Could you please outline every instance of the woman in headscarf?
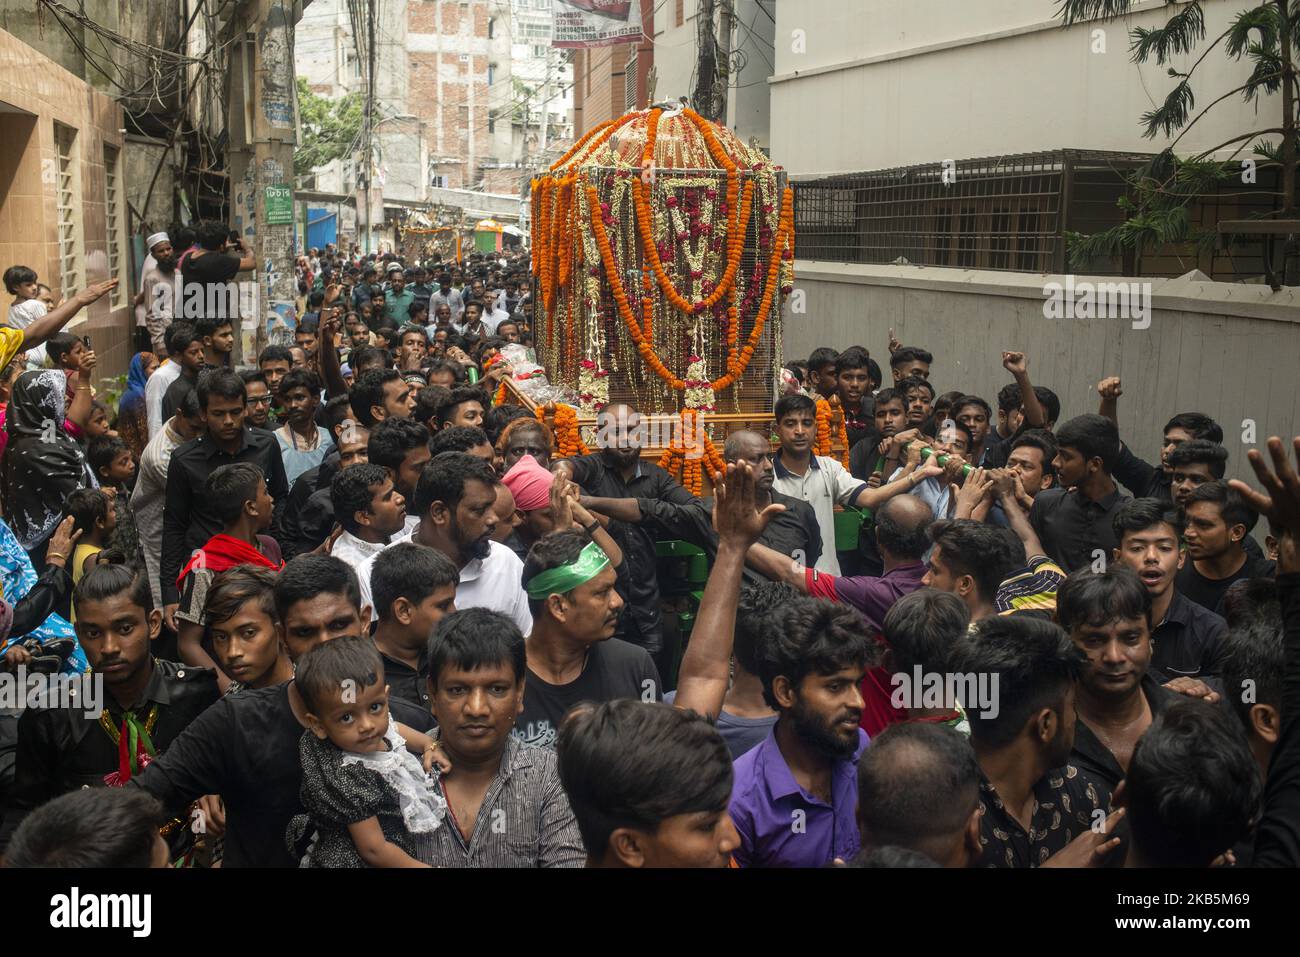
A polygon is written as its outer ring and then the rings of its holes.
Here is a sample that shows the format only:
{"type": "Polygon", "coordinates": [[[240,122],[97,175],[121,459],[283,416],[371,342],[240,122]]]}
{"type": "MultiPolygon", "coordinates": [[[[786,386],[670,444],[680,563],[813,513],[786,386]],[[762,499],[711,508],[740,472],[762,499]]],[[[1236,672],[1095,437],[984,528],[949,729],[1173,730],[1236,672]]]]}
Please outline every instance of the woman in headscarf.
{"type": "Polygon", "coordinates": [[[65,430],[65,376],[61,370],[40,370],[22,373],[15,382],[6,414],[6,427],[9,437],[3,464],[3,484],[5,511],[11,528],[19,544],[28,551],[34,564],[43,565],[48,540],[63,517],[65,499],[78,488],[98,487],[79,445],[65,430]]]}
{"type": "Polygon", "coordinates": [[[138,462],[149,439],[145,398],[146,379],[158,368],[158,360],[152,352],[145,351],[135,354],[130,364],[126,390],[119,399],[117,426],[117,431],[138,462]]]}

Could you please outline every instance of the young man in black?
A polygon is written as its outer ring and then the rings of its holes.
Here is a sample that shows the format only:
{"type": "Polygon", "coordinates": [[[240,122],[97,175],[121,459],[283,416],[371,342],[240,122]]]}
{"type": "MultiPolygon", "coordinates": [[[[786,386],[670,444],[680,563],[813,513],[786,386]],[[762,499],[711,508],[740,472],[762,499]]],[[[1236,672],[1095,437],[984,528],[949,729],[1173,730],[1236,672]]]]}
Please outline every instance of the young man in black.
{"type": "Polygon", "coordinates": [[[157,758],[219,696],[215,672],[154,658],[150,646],[160,631],[161,613],[154,609],[146,576],[122,564],[93,567],[79,582],[73,597],[77,637],[96,679],[102,677],[101,696],[92,693],[91,679],[70,684],[77,692],[63,701],[25,710],[19,720],[12,812],[6,815],[4,831],[10,834],[27,812],[60,794],[82,788],[103,786],[108,776],[121,786],[139,774],[145,759],[157,758]],[[119,747],[123,738],[139,742],[135,751],[119,747]],[[97,717],[91,711],[97,704],[103,711],[97,717]]]}
{"type": "Polygon", "coordinates": [[[1201,485],[1187,494],[1183,508],[1186,521],[1184,536],[1188,557],[1176,579],[1176,586],[1190,600],[1217,614],[1224,595],[1234,582],[1245,578],[1270,577],[1273,573],[1273,564],[1265,559],[1252,556],[1243,546],[1258,518],[1236,491],[1221,480],[1201,485]]]}
{"type": "MultiPolygon", "coordinates": [[[[1184,507],[1191,492],[1202,485],[1223,478],[1229,456],[1227,448],[1201,439],[1192,439],[1179,444],[1169,452],[1166,460],[1170,470],[1171,491],[1174,502],[1180,507],[1184,507]]],[[[1247,542],[1254,541],[1247,536],[1247,542]]]]}
{"type": "Polygon", "coordinates": [[[1177,508],[1156,498],[1127,501],[1117,512],[1113,520],[1118,546],[1113,559],[1135,571],[1151,596],[1152,641],[1155,647],[1150,670],[1168,689],[1193,696],[1218,700],[1219,678],[1225,655],[1226,625],[1223,618],[1184,597],[1175,586],[1175,577],[1186,561],[1182,546],[1182,516],[1177,508]]]}
{"type": "MultiPolygon", "coordinates": [[[[1171,469],[1168,458],[1172,450],[1187,441],[1198,438],[1219,445],[1223,440],[1222,428],[1210,416],[1197,412],[1182,412],[1173,417],[1164,425],[1160,467],[1155,467],[1140,459],[1126,445],[1122,445],[1113,470],[1116,479],[1135,496],[1171,500],[1171,469]]],[[[1121,381],[1117,376],[1100,380],[1097,387],[1100,400],[1099,413],[1118,424],[1117,402],[1122,393],[1121,381]]]]}
{"type": "Polygon", "coordinates": [[[1116,546],[1112,517],[1124,500],[1110,474],[1119,454],[1118,432],[1113,422],[1099,415],[1082,415],[1066,422],[1057,432],[1058,453],[1053,463],[1059,486],[1042,492],[1034,498],[1029,520],[1050,558],[1068,573],[1084,567],[1103,567],[1116,546]]]}
{"type": "Polygon", "coordinates": [[[223,527],[216,506],[203,495],[208,476],[218,467],[243,461],[259,467],[275,505],[269,535],[280,539],[280,517],[289,491],[279,446],[273,434],[244,428],[246,390],[242,378],[228,370],[211,370],[198,381],[197,392],[206,427],[205,433],[175,449],[169,462],[163,516],[160,582],[166,624],[176,631],[175,613],[180,599],[176,578],[194,550],[200,548],[223,527]]]}
{"type": "Polygon", "coordinates": [[[1106,805],[1126,774],[1136,744],[1157,714],[1179,699],[1176,693],[1162,686],[1150,669],[1153,650],[1151,635],[1151,596],[1132,569],[1114,564],[1104,572],[1080,571],[1070,576],[1057,591],[1057,619],[1087,659],[1080,673],[1076,707],[1079,718],[1071,760],[1090,775],[1106,805]]]}

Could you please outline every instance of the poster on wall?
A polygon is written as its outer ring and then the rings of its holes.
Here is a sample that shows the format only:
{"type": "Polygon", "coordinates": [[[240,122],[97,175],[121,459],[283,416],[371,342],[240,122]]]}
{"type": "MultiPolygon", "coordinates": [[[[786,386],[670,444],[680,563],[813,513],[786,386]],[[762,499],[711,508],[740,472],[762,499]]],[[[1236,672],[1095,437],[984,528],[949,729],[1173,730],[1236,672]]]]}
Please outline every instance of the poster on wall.
{"type": "Polygon", "coordinates": [[[642,4],[649,0],[553,0],[553,46],[563,48],[587,48],[639,41],[642,37],[642,4]]]}

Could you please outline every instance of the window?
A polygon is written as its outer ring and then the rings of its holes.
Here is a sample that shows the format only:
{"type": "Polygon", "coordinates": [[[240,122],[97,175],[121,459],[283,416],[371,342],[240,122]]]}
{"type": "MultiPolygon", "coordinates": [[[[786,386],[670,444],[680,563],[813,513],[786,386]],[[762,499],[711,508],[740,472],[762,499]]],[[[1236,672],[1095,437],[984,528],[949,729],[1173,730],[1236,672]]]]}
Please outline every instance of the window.
{"type": "MultiPolygon", "coordinates": [[[[123,278],[123,247],[122,232],[123,218],[121,213],[122,199],[118,149],[106,145],[104,149],[106,246],[109,278],[123,278]]],[[[119,306],[128,283],[122,282],[114,292],[112,301],[115,306],[119,306]]]]}
{"type": "Polygon", "coordinates": [[[489,16],[487,23],[487,37],[490,39],[494,39],[495,18],[489,16]]]}
{"type": "Polygon", "coordinates": [[[488,133],[495,133],[496,118],[496,114],[491,112],[488,114],[488,133]]]}
{"type": "Polygon", "coordinates": [[[81,245],[77,228],[80,217],[80,171],[75,148],[76,130],[56,123],[54,128],[57,163],[56,201],[58,232],[60,287],[63,297],[71,297],[81,285],[81,245]]]}
{"type": "Polygon", "coordinates": [[[494,85],[496,69],[497,68],[495,63],[489,63],[487,70],[487,83],[489,86],[494,85]]]}
{"type": "Polygon", "coordinates": [[[537,59],[545,59],[549,56],[551,49],[549,46],[539,45],[534,45],[532,48],[532,56],[537,59]]]}
{"type": "Polygon", "coordinates": [[[684,0],[675,0],[675,10],[674,14],[675,20],[675,26],[679,27],[683,25],[684,21],[684,0]]]}

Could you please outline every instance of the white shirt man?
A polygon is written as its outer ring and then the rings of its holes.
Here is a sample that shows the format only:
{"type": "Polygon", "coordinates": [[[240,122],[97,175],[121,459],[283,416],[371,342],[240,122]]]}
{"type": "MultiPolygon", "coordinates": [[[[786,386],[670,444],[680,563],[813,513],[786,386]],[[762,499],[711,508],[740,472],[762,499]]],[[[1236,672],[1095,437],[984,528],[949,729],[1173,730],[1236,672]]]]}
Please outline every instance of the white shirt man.
{"type": "MultiPolygon", "coordinates": [[[[457,609],[480,607],[499,612],[511,618],[526,636],[532,629],[532,619],[522,581],[523,563],[511,549],[492,540],[487,559],[473,559],[461,569],[455,600],[457,609]]],[[[370,578],[375,556],[371,554],[357,569],[363,606],[373,604],[370,587],[370,578]]],[[[389,546],[414,539],[412,526],[393,538],[389,546]]],[[[378,616],[372,611],[372,620],[378,616]]]]}

